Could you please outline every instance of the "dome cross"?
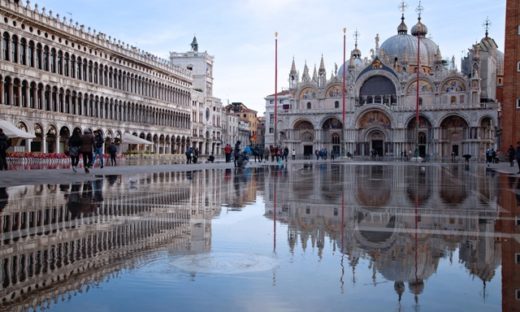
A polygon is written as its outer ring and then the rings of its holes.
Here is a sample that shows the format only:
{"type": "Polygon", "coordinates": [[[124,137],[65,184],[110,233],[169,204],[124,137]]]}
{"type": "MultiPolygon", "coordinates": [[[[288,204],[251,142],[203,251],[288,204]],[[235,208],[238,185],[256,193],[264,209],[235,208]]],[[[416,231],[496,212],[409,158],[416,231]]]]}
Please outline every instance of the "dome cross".
{"type": "Polygon", "coordinates": [[[489,17],[488,16],[483,24],[484,29],[485,27],[485,37],[487,38],[489,34],[489,29],[492,24],[490,20],[489,21],[489,17]]]}
{"type": "Polygon", "coordinates": [[[424,11],[424,7],[422,5],[422,1],[420,0],[418,5],[416,9],[416,11],[418,14],[418,18],[420,21],[422,13],[424,11]]]}

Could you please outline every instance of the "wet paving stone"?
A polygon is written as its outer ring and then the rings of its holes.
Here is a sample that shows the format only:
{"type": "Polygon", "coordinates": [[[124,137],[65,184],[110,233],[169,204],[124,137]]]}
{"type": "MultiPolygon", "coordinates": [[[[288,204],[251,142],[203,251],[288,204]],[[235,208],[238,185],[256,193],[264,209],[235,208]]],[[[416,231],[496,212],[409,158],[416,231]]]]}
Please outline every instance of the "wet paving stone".
{"type": "Polygon", "coordinates": [[[283,167],[271,166],[241,169],[220,168],[192,171],[97,175],[81,181],[65,180],[61,183],[0,187],[0,311],[12,311],[283,311],[512,311],[519,308],[520,272],[517,268],[520,258],[520,177],[496,174],[480,166],[429,164],[298,164],[283,167]]]}

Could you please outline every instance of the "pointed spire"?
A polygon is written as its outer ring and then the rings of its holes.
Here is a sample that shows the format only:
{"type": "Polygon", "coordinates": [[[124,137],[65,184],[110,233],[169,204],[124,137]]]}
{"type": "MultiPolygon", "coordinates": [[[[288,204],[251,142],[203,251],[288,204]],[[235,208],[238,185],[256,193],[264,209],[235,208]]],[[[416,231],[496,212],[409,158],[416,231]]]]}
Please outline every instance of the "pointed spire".
{"type": "Polygon", "coordinates": [[[294,56],[293,58],[290,72],[291,75],[296,75],[297,73],[295,62],[294,56]]]}
{"type": "Polygon", "coordinates": [[[196,37],[195,35],[192,41],[191,46],[193,52],[198,52],[198,43],[196,37]]]}
{"type": "Polygon", "coordinates": [[[322,54],[320,63],[319,72],[319,73],[321,77],[324,73],[325,75],[325,68],[323,54],[322,54]]]}
{"type": "Polygon", "coordinates": [[[316,65],[314,65],[314,68],[312,80],[316,82],[318,82],[318,77],[316,65]]]}
{"type": "Polygon", "coordinates": [[[311,81],[310,80],[309,71],[309,69],[306,62],[305,62],[303,75],[302,76],[302,81],[307,82],[311,81]]]}

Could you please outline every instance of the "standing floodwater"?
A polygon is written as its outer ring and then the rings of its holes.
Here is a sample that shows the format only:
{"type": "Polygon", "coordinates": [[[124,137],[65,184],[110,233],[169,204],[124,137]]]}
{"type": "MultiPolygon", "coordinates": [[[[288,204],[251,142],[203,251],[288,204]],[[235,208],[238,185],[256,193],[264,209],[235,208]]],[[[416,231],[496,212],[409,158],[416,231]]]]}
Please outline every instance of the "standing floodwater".
{"type": "Polygon", "coordinates": [[[23,186],[0,189],[0,310],[105,311],[477,311],[510,311],[517,308],[515,282],[520,278],[515,260],[520,250],[516,234],[516,216],[520,203],[520,178],[495,175],[484,168],[446,165],[361,165],[317,164],[313,167],[293,166],[164,173],[130,176],[100,176],[91,181],[71,184],[23,186]]]}

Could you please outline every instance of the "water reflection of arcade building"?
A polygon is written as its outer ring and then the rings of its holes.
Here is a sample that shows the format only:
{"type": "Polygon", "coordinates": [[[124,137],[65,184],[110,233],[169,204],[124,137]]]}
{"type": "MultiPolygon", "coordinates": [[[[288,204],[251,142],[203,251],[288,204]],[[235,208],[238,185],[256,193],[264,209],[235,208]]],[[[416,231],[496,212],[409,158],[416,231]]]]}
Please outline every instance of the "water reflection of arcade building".
{"type": "MultiPolygon", "coordinates": [[[[27,186],[8,188],[6,192],[9,199],[0,214],[0,299],[0,308],[5,305],[14,306],[21,310],[44,308],[59,298],[63,299],[70,298],[72,294],[88,290],[88,285],[106,280],[122,269],[133,267],[146,253],[165,248],[171,251],[193,252],[207,250],[211,247],[210,242],[211,229],[209,225],[214,212],[208,212],[207,207],[192,205],[199,202],[199,198],[193,198],[193,194],[198,194],[197,183],[192,183],[192,177],[184,173],[160,173],[142,177],[123,179],[114,176],[89,182],[75,184],[27,186]]],[[[201,173],[200,181],[206,181],[206,173],[201,173]]],[[[209,193],[213,200],[215,194],[209,193]]]]}
{"type": "MultiPolygon", "coordinates": [[[[417,296],[424,290],[426,280],[437,270],[440,259],[445,258],[458,250],[460,259],[471,275],[480,278],[483,282],[490,282],[500,264],[500,244],[494,239],[495,223],[498,218],[497,203],[497,187],[491,178],[468,179],[464,170],[424,168],[409,166],[345,166],[325,165],[315,169],[319,174],[302,171],[287,182],[292,185],[292,195],[287,192],[277,193],[277,219],[289,225],[289,245],[293,250],[299,243],[304,250],[310,244],[322,254],[327,236],[334,240],[334,245],[348,256],[353,270],[361,257],[370,259],[373,268],[387,280],[395,282],[395,289],[400,298],[408,282],[408,289],[417,296]]],[[[274,213],[273,196],[269,193],[265,216],[272,218],[274,213]]],[[[270,184],[277,183],[270,179],[265,192],[272,193],[276,189],[270,184]]]]}

